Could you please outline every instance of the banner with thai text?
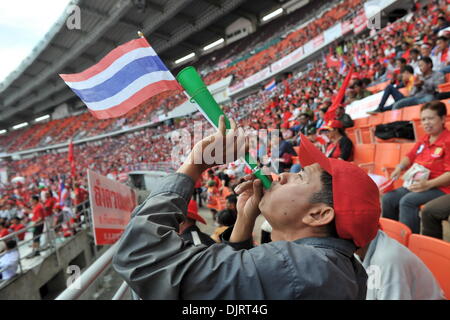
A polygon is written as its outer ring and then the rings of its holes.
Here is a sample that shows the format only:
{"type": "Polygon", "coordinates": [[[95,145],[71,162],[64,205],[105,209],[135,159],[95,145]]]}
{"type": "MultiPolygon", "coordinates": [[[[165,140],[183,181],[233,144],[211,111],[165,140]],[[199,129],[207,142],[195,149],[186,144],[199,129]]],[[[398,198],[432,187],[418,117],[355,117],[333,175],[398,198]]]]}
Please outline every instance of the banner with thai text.
{"type": "Polygon", "coordinates": [[[116,181],[112,180],[93,171],[88,170],[88,182],[91,211],[91,220],[93,225],[95,244],[100,245],[114,244],[119,239],[130,219],[131,213],[137,205],[136,193],[130,188],[123,184],[116,181]]]}

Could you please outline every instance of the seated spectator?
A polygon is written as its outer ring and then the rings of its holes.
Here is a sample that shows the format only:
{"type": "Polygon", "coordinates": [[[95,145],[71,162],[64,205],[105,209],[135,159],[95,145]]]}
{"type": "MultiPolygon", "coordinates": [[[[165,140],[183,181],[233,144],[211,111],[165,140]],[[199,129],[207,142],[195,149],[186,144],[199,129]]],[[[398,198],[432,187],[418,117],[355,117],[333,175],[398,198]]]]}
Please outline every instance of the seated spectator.
{"type": "Polygon", "coordinates": [[[330,142],[327,147],[325,154],[328,158],[340,159],[347,161],[353,161],[353,144],[351,140],[346,136],[343,126],[342,122],[338,120],[332,120],[322,127],[320,131],[324,133],[329,138],[330,142]]]}
{"type": "Polygon", "coordinates": [[[371,95],[372,95],[372,93],[366,89],[364,87],[364,83],[360,80],[358,80],[354,83],[353,88],[353,89],[355,93],[355,101],[363,99],[371,95]]]}
{"type": "Polygon", "coordinates": [[[208,246],[214,244],[215,242],[211,237],[201,231],[196,224],[197,221],[206,225],[206,221],[198,213],[198,208],[197,204],[194,200],[190,200],[187,211],[187,214],[184,222],[180,223],[179,228],[179,234],[182,239],[189,242],[194,244],[194,246],[198,246],[202,244],[208,246]]]}
{"type": "Polygon", "coordinates": [[[6,243],[6,253],[0,257],[0,271],[1,269],[0,278],[3,280],[8,280],[16,276],[20,258],[19,253],[17,249],[17,244],[15,240],[7,240],[6,243]]]}
{"type": "Polygon", "coordinates": [[[434,276],[421,259],[414,254],[407,248],[394,239],[387,236],[385,232],[379,230],[377,236],[368,244],[364,247],[357,250],[355,256],[360,260],[368,275],[366,300],[441,300],[445,299],[443,292],[434,276]]]}
{"type": "Polygon", "coordinates": [[[349,128],[354,126],[354,122],[351,117],[351,116],[345,113],[345,108],[343,107],[338,107],[335,112],[335,119],[340,121],[341,123],[342,121],[343,127],[344,129],[349,128]]]}
{"type": "Polygon", "coordinates": [[[219,226],[217,227],[211,236],[211,237],[215,242],[220,243],[221,241],[220,237],[223,232],[231,226],[235,224],[236,220],[236,214],[237,213],[232,210],[227,209],[220,211],[217,215],[217,221],[219,226]]]}
{"type": "Polygon", "coordinates": [[[289,129],[291,130],[296,134],[300,133],[305,134],[306,134],[307,128],[310,123],[311,125],[311,119],[309,114],[307,113],[301,113],[298,118],[300,123],[300,124],[297,125],[289,129]]]}
{"type": "Polygon", "coordinates": [[[0,225],[0,238],[2,238],[8,235],[9,233],[9,231],[7,227],[6,226],[6,222],[1,222],[0,225]]]}
{"type": "Polygon", "coordinates": [[[389,97],[392,96],[396,102],[406,97],[405,96],[397,89],[405,87],[407,91],[406,95],[413,89],[415,79],[412,66],[408,65],[404,67],[402,74],[402,78],[400,83],[397,87],[393,84],[388,85],[385,89],[381,100],[379,106],[375,110],[367,112],[369,114],[374,114],[390,110],[392,109],[392,106],[384,107],[389,97]]]}
{"type": "Polygon", "coordinates": [[[373,80],[374,84],[379,83],[386,81],[386,68],[383,66],[382,66],[380,62],[376,62],[373,66],[373,80]]]}
{"type": "Polygon", "coordinates": [[[435,71],[439,71],[445,74],[450,72],[450,62],[449,45],[447,37],[443,36],[442,36],[437,39],[436,46],[433,52],[432,58],[435,71]]]}
{"type": "Polygon", "coordinates": [[[437,34],[442,30],[448,28],[450,24],[445,17],[446,16],[440,16],[438,19],[438,25],[437,27],[433,29],[433,33],[436,34],[437,34]]]}
{"type": "Polygon", "coordinates": [[[314,123],[315,128],[318,129],[324,125],[324,117],[326,113],[328,110],[328,108],[321,108],[318,113],[318,117],[316,121],[314,123]]]}
{"type": "MultiPolygon", "coordinates": [[[[21,222],[20,218],[16,216],[17,217],[13,217],[11,221],[10,229],[12,232],[16,232],[20,230],[25,229],[25,227],[21,222]]],[[[25,232],[23,232],[17,235],[17,236],[20,241],[23,241],[25,237],[25,232]]]]}
{"type": "Polygon", "coordinates": [[[434,101],[424,105],[421,109],[421,122],[426,134],[426,135],[419,140],[412,149],[391,174],[391,179],[395,180],[399,178],[402,171],[416,163],[426,168],[430,171],[428,180],[418,180],[407,188],[403,187],[397,189],[386,194],[382,198],[383,217],[399,221],[405,224],[411,229],[413,233],[420,233],[420,225],[419,210],[420,206],[430,201],[446,194],[450,193],[450,133],[445,127],[445,121],[447,113],[445,104],[439,101],[434,101]]]}
{"type": "Polygon", "coordinates": [[[413,74],[418,75],[422,74],[421,73],[419,65],[420,57],[420,52],[418,49],[414,48],[410,50],[409,60],[408,63],[413,69],[413,74]]]}
{"type": "Polygon", "coordinates": [[[422,210],[422,234],[428,236],[440,239],[443,239],[443,232],[442,221],[448,221],[450,214],[450,193],[445,195],[437,198],[429,202],[427,202],[422,210]]]}
{"type": "MultiPolygon", "coordinates": [[[[289,141],[284,139],[282,132],[278,131],[279,132],[278,141],[276,136],[274,134],[271,138],[272,150],[272,159],[276,162],[271,164],[278,173],[281,173],[290,168],[292,164],[292,156],[297,156],[293,148],[293,144],[289,141]]],[[[307,128],[305,125],[305,132],[307,128]]]]}
{"type": "Polygon", "coordinates": [[[410,97],[403,98],[396,102],[392,107],[393,110],[395,110],[410,106],[426,103],[432,101],[435,97],[437,91],[438,85],[444,83],[444,75],[440,72],[433,71],[433,63],[430,57],[423,57],[420,61],[420,68],[423,74],[415,78],[414,86],[410,93],[410,97]]]}

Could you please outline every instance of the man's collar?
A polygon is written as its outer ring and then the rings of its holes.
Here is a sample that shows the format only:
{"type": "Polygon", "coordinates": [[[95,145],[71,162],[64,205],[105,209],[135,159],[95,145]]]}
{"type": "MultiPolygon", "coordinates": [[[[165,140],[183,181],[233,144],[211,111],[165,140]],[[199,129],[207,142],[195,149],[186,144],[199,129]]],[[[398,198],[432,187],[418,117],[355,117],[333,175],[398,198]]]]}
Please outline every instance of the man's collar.
{"type": "Polygon", "coordinates": [[[310,237],[306,238],[303,238],[293,241],[298,244],[311,246],[316,247],[328,248],[333,249],[349,257],[352,257],[354,252],[356,251],[356,247],[352,241],[350,240],[343,239],[331,237],[310,237]]]}

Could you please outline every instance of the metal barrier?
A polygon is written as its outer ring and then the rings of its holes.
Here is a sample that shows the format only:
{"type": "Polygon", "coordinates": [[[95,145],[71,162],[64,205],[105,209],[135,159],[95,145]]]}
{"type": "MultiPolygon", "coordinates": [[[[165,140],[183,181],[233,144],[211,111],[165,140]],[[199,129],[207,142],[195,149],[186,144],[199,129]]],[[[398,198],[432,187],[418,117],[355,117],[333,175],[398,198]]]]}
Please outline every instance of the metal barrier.
{"type": "MultiPolygon", "coordinates": [[[[58,296],[55,300],[73,300],[78,299],[103,272],[107,270],[112,261],[112,259],[116,251],[116,244],[110,248],[101,256],[87,269],[82,273],[80,277],[76,280],[58,296]]],[[[118,296],[117,292],[115,296],[118,296]]]]}

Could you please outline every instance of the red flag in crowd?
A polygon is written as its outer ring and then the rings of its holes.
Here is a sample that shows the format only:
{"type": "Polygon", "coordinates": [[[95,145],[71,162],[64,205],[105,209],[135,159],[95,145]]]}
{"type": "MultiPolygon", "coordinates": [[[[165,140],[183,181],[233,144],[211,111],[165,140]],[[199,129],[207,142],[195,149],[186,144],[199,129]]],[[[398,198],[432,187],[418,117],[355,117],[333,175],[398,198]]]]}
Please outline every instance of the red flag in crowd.
{"type": "Polygon", "coordinates": [[[328,54],[326,58],[327,67],[330,68],[340,68],[341,66],[341,62],[338,58],[331,54],[328,54]]]}
{"type": "Polygon", "coordinates": [[[345,93],[346,90],[351,79],[353,72],[353,64],[350,68],[349,72],[346,77],[336,97],[333,102],[333,103],[326,113],[324,117],[325,122],[327,122],[334,119],[335,115],[335,111],[340,105],[344,97],[345,93]]]}
{"type": "Polygon", "coordinates": [[[285,91],[284,93],[285,97],[286,97],[291,94],[291,92],[289,84],[287,80],[284,80],[283,83],[285,87],[285,91]]]}
{"type": "Polygon", "coordinates": [[[71,171],[71,177],[74,178],[75,176],[75,166],[73,150],[73,143],[71,138],[69,141],[68,159],[69,163],[70,161],[71,171]]]}

